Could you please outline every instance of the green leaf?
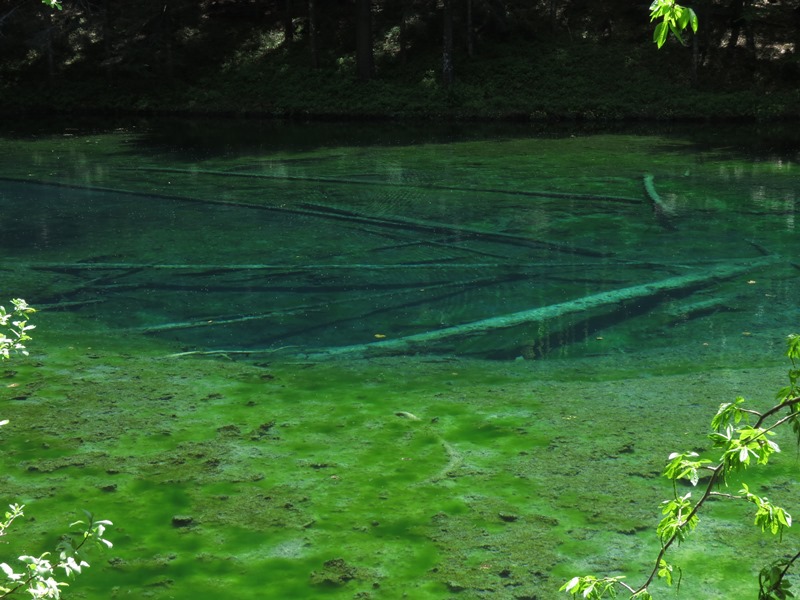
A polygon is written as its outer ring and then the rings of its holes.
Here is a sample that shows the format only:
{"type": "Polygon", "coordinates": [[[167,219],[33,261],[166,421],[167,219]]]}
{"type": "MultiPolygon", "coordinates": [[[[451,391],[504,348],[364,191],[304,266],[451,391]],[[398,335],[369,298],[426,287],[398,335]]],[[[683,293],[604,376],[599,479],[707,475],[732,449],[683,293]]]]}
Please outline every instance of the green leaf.
{"type": "Polygon", "coordinates": [[[787,338],[787,349],[786,354],[791,360],[800,359],[800,335],[796,334],[790,334],[787,338]]]}
{"type": "Polygon", "coordinates": [[[695,452],[687,452],[685,453],[673,453],[669,455],[667,464],[664,470],[664,475],[670,480],[688,479],[694,487],[699,482],[699,469],[712,462],[706,459],[692,460],[700,456],[695,452]]]}
{"type": "Polygon", "coordinates": [[[559,589],[559,591],[564,591],[570,594],[574,597],[579,595],[589,600],[599,600],[603,598],[607,595],[611,597],[616,597],[616,586],[623,577],[605,577],[601,579],[591,576],[574,577],[564,584],[559,589]]]}
{"type": "Polygon", "coordinates": [[[681,28],[675,24],[674,19],[669,22],[669,29],[673,34],[680,44],[685,46],[686,44],[681,35],[681,28]]]}
{"type": "Polygon", "coordinates": [[[779,523],[786,527],[791,527],[791,515],[787,514],[784,509],[778,507],[776,511],[776,517],[779,523]]]}
{"type": "Polygon", "coordinates": [[[650,11],[651,21],[655,20],[662,17],[668,13],[670,9],[670,0],[654,0],[651,4],[649,8],[650,11]]]}
{"type": "Polygon", "coordinates": [[[659,577],[664,579],[668,585],[672,586],[672,577],[673,567],[670,565],[662,558],[659,563],[658,571],[657,573],[659,577]]]}
{"type": "Polygon", "coordinates": [[[576,587],[577,588],[581,582],[581,577],[576,576],[571,579],[559,588],[559,591],[565,591],[573,594],[577,593],[576,587]]]}
{"type": "Polygon", "coordinates": [[[667,21],[663,21],[657,25],[654,32],[653,39],[659,49],[663,46],[666,40],[668,30],[667,21]]]}
{"type": "Polygon", "coordinates": [[[689,25],[689,20],[690,16],[687,9],[683,7],[676,7],[675,23],[678,29],[682,31],[684,29],[689,25]]]}
{"type": "Polygon", "coordinates": [[[688,17],[688,23],[691,28],[693,33],[697,32],[699,25],[699,21],[697,16],[694,10],[690,8],[686,8],[686,13],[688,17]]]}
{"type": "Polygon", "coordinates": [[[742,410],[741,406],[746,400],[742,397],[737,397],[735,401],[731,403],[724,403],[720,405],[716,415],[712,418],[711,425],[713,430],[717,432],[731,425],[736,425],[744,419],[746,423],[748,419],[748,414],[742,410]]]}

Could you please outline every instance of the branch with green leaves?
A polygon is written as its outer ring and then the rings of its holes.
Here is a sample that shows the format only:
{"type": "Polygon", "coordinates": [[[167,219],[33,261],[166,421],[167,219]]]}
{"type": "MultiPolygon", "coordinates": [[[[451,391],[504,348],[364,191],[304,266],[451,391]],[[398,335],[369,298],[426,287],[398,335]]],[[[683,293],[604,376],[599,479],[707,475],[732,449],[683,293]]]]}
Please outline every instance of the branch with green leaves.
{"type": "MultiPolygon", "coordinates": [[[[111,521],[95,519],[91,513],[84,511],[86,519],[73,522],[70,526],[71,532],[63,536],[55,548],[56,557],[54,561],[48,551],[38,556],[25,554],[17,558],[23,565],[17,570],[6,562],[0,563],[0,599],[9,597],[18,592],[26,592],[34,599],[59,600],[62,587],[69,585],[64,579],[81,573],[82,569],[90,565],[85,559],[85,553],[92,545],[111,549],[112,543],[105,538],[106,527],[112,525],[111,521]]],[[[0,360],[9,359],[13,353],[27,355],[25,343],[31,339],[27,333],[35,327],[28,324],[28,316],[36,311],[21,299],[13,299],[10,312],[0,305],[0,360]]],[[[6,535],[13,522],[23,516],[24,505],[11,504],[0,521],[0,538],[6,535]]],[[[7,424],[9,420],[0,420],[0,426],[7,424]]]]}
{"type": "Polygon", "coordinates": [[[653,40],[659,49],[664,45],[670,31],[682,45],[686,45],[682,34],[686,29],[691,28],[692,32],[696,34],[698,27],[698,18],[693,9],[678,4],[673,0],[654,0],[650,6],[650,12],[651,22],[661,20],[654,29],[653,40]]]}
{"type": "Polygon", "coordinates": [[[11,311],[7,311],[4,306],[0,306],[0,360],[8,359],[12,353],[27,355],[24,343],[31,339],[27,332],[36,327],[28,324],[28,316],[36,311],[22,299],[11,299],[12,307],[11,311]]]}
{"type": "MultiPolygon", "coordinates": [[[[24,299],[11,299],[12,310],[8,312],[4,306],[0,306],[0,361],[9,359],[12,354],[28,354],[24,343],[31,339],[28,332],[36,327],[28,324],[28,316],[36,311],[28,305],[24,299]]],[[[0,427],[7,424],[9,420],[0,420],[0,427]]],[[[0,526],[0,536],[4,530],[0,526]]]]}
{"type": "MultiPolygon", "coordinates": [[[[593,575],[573,577],[559,589],[573,596],[593,600],[616,596],[620,589],[628,593],[631,600],[653,600],[649,588],[655,580],[660,579],[672,586],[675,567],[666,561],[668,551],[675,542],[682,543],[700,522],[699,514],[709,498],[742,500],[755,505],[755,526],[780,538],[785,530],[792,526],[792,517],[787,510],[752,492],[745,482],[736,494],[718,491],[719,486],[727,486],[731,475],[741,472],[752,465],[766,465],[773,454],[780,452],[780,447],[772,438],[779,427],[789,424],[800,446],[800,367],[800,335],[788,336],[786,353],[790,360],[789,383],[779,391],[774,405],[763,412],[746,407],[743,397],[721,405],[712,420],[709,438],[720,453],[716,462],[701,457],[695,452],[671,453],[663,473],[672,483],[672,497],[662,503],[662,517],[656,529],[661,545],[652,569],[643,584],[635,587],[625,582],[622,576],[599,578],[593,575]],[[679,494],[678,482],[683,479],[696,488],[701,479],[701,473],[709,475],[699,499],[694,501],[691,492],[679,494]]],[[[775,561],[762,569],[759,578],[759,600],[784,600],[793,596],[787,574],[800,556],[799,552],[792,557],[775,561]]]]}
{"type": "Polygon", "coordinates": [[[42,0],[43,4],[44,4],[51,8],[55,8],[59,10],[62,10],[62,2],[59,0],[42,0]]]}
{"type": "MultiPolygon", "coordinates": [[[[38,556],[22,555],[17,558],[22,564],[22,568],[18,571],[6,563],[0,563],[0,575],[4,576],[4,580],[0,580],[0,598],[6,598],[17,592],[27,591],[33,599],[60,599],[62,587],[69,586],[58,572],[63,571],[67,578],[80,574],[83,568],[90,566],[83,556],[92,545],[111,549],[112,543],[104,537],[106,528],[111,522],[107,520],[95,520],[91,513],[85,512],[86,520],[79,520],[70,525],[72,532],[64,536],[56,547],[57,559],[53,563],[48,552],[38,556]]],[[[4,521],[0,522],[0,535],[4,535],[13,521],[23,515],[23,505],[9,505],[10,510],[6,512],[4,521]]]]}

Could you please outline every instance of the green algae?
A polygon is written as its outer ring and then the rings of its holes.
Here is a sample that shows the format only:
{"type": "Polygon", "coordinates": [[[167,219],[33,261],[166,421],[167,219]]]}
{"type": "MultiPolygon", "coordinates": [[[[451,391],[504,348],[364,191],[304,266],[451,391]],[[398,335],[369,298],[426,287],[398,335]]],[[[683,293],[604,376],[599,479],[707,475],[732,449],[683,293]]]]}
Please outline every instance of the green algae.
{"type": "MultiPolygon", "coordinates": [[[[85,597],[107,597],[109,590],[176,599],[235,585],[242,597],[353,597],[357,593],[428,598],[460,597],[553,597],[560,581],[580,568],[643,571],[642,545],[658,549],[652,530],[668,482],[658,482],[659,452],[687,442],[702,444],[702,422],[718,398],[697,402],[728,387],[731,394],[783,375],[779,369],[732,372],[712,381],[683,376],[613,381],[594,385],[589,399],[581,382],[560,381],[564,374],[543,364],[534,373],[525,365],[401,362],[406,378],[385,377],[387,365],[272,365],[269,397],[264,399],[263,366],[183,358],[179,369],[156,354],[122,360],[100,340],[92,341],[92,359],[46,347],[49,355],[30,371],[62,390],[74,387],[85,391],[88,377],[75,382],[65,366],[84,373],[94,361],[121,365],[91,376],[91,393],[82,397],[82,427],[70,435],[91,437],[93,411],[107,411],[108,398],[128,398],[116,408],[116,423],[135,425],[143,434],[132,439],[127,425],[116,429],[104,421],[102,452],[74,451],[89,468],[75,477],[61,469],[26,474],[8,493],[39,486],[48,491],[44,498],[32,498],[30,507],[49,532],[57,532],[65,506],[85,506],[115,521],[115,546],[107,566],[96,563],[79,588],[85,597]],[[445,480],[429,480],[448,460],[436,437],[444,438],[464,455],[463,465],[445,480]],[[633,406],[639,420],[673,425],[648,439],[619,423],[633,406]],[[184,417],[192,419],[191,447],[170,442],[184,417]],[[167,399],[173,419],[166,422],[140,382],[167,399]],[[342,560],[354,570],[337,581],[324,564],[342,560]],[[263,418],[252,411],[266,410],[273,424],[265,437],[251,435],[263,418]],[[175,514],[191,515],[195,524],[185,529],[172,526],[175,514]],[[399,407],[427,419],[414,423],[394,415],[399,407]],[[687,410],[698,416],[697,428],[685,430],[687,410]],[[158,435],[147,435],[147,421],[158,423],[158,435]],[[592,404],[595,417],[589,422],[579,418],[592,404]],[[482,383],[485,371],[491,372],[491,385],[482,383]],[[472,373],[468,380],[453,373],[472,373]],[[339,400],[331,415],[331,399],[339,400]]],[[[705,572],[702,551],[679,559],[686,570],[686,589],[707,589],[725,582],[703,579],[701,588],[691,587],[691,571],[705,572]]],[[[34,418],[48,422],[41,405],[18,403],[10,416],[17,425],[34,418]]],[[[742,518],[731,521],[728,535],[747,545],[757,538],[742,518]]]]}
{"type": "MultiPolygon", "coordinates": [[[[35,540],[52,541],[73,508],[85,507],[113,522],[114,549],[95,563],[75,591],[88,599],[132,594],[155,598],[183,598],[235,587],[239,597],[359,597],[479,598],[556,597],[555,591],[567,574],[587,570],[642,572],[658,545],[652,530],[669,483],[657,477],[665,450],[703,445],[703,426],[721,396],[753,392],[782,378],[781,368],[733,370],[713,378],[677,375],[586,383],[566,380],[558,366],[450,361],[445,363],[403,359],[341,364],[272,363],[268,366],[216,359],[166,359],[158,345],[135,357],[105,339],[82,338],[90,353],[65,351],[48,341],[9,381],[38,384],[30,397],[3,406],[15,429],[5,434],[3,483],[9,497],[27,501],[35,540]],[[38,454],[13,440],[23,434],[30,443],[37,431],[25,431],[27,423],[62,431],[62,439],[74,440],[50,454],[38,454]],[[67,424],[37,394],[54,403],[49,388],[80,397],[67,424]],[[645,437],[632,420],[656,425],[645,437]],[[445,441],[460,459],[442,476],[451,459],[445,441]],[[419,422],[397,415],[401,410],[415,415],[419,422]],[[189,525],[176,526],[176,517],[190,518],[189,525]]],[[[723,547],[719,564],[713,556],[720,544],[757,545],[760,534],[749,527],[747,515],[722,511],[704,521],[717,540],[706,550],[682,550],[677,560],[684,568],[686,593],[701,589],[705,597],[724,597],[726,582],[704,576],[710,565],[736,571],[723,547]]],[[[780,457],[778,489],[796,494],[792,457],[780,457]]]]}

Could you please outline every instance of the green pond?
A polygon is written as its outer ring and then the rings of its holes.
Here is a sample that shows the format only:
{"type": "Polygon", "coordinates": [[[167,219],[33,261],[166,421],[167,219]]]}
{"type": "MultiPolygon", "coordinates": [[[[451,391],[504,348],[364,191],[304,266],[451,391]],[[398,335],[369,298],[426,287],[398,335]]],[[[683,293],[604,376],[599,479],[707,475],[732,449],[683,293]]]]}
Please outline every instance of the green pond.
{"type": "MultiPolygon", "coordinates": [[[[26,504],[26,515],[3,540],[0,562],[50,549],[83,508],[114,522],[107,535],[115,543],[65,593],[69,598],[242,599],[300,598],[555,599],[562,583],[577,574],[626,575],[631,584],[644,581],[660,548],[654,531],[671,484],[659,475],[669,452],[707,449],[707,426],[718,405],[741,395],[766,408],[786,379],[785,336],[800,329],[800,222],[800,138],[791,127],[539,128],[526,125],[279,124],[267,121],[156,120],[5,123],[0,138],[0,290],[3,300],[21,296],[38,309],[30,355],[1,365],[0,417],[11,420],[1,431],[0,502],[26,504]]],[[[671,554],[682,570],[681,598],[755,598],[757,570],[772,559],[796,551],[798,536],[791,530],[779,543],[752,526],[753,511],[742,503],[714,501],[695,534],[671,554]]],[[[784,450],[763,474],[748,473],[763,494],[792,511],[800,492],[793,442],[779,435],[784,450]]],[[[655,583],[657,597],[675,593],[655,583]]]]}

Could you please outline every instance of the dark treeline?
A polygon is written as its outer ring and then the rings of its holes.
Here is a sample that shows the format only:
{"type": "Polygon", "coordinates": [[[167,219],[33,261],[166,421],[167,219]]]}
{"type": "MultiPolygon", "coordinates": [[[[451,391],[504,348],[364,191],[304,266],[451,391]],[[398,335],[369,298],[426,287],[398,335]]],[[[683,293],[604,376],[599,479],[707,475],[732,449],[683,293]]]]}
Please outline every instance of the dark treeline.
{"type": "MultiPolygon", "coordinates": [[[[575,0],[65,0],[62,11],[53,10],[36,0],[0,1],[0,83],[8,93],[15,89],[38,89],[40,98],[51,90],[73,90],[80,82],[102,97],[106,88],[120,87],[131,92],[161,86],[165,91],[190,82],[207,90],[215,87],[213,75],[219,76],[219,85],[230,85],[230,73],[237,72],[241,79],[234,85],[252,86],[269,95],[262,73],[269,73],[273,85],[280,71],[316,70],[365,82],[412,77],[445,90],[483,60],[515,56],[519,48],[537,46],[527,61],[577,44],[620,45],[657,53],[652,43],[647,1],[609,0],[602,2],[575,0]]],[[[699,86],[710,79],[719,86],[721,72],[729,72],[728,83],[734,83],[746,72],[749,84],[787,87],[800,81],[797,52],[800,41],[800,0],[698,0],[691,4],[701,20],[698,35],[687,34],[685,49],[674,40],[670,43],[689,85],[699,86]]],[[[266,98],[261,105],[269,111],[273,106],[266,98]]],[[[197,100],[213,103],[211,96],[197,100]]]]}

